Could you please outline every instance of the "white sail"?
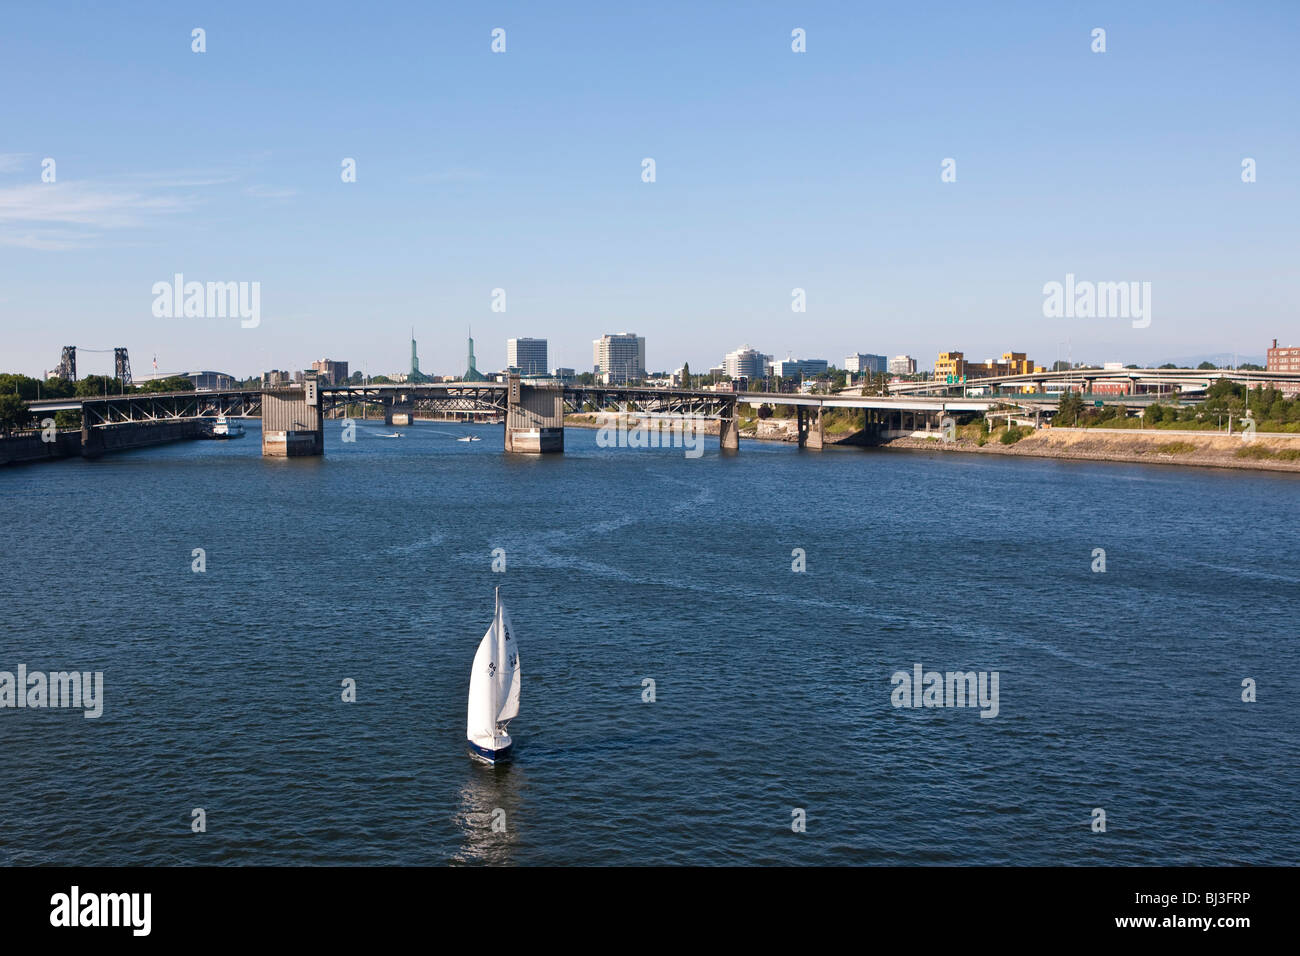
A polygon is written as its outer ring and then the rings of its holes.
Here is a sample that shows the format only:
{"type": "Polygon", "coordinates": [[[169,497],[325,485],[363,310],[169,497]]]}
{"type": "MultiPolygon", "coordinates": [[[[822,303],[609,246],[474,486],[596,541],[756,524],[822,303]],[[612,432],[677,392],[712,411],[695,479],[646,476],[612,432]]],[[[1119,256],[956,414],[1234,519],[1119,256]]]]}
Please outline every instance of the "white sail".
{"type": "Polygon", "coordinates": [[[497,718],[499,723],[504,724],[518,715],[521,676],[518,650],[509,617],[503,603],[499,603],[499,614],[498,618],[499,632],[503,637],[503,666],[500,673],[503,683],[503,690],[501,708],[497,718]]]}
{"type": "Polygon", "coordinates": [[[467,711],[467,737],[473,741],[484,741],[490,747],[505,730],[498,727],[517,715],[519,707],[519,657],[509,620],[498,594],[496,610],[492,622],[479,645],[472,668],[467,711]]]}
{"type": "Polygon", "coordinates": [[[498,645],[497,634],[497,622],[495,616],[477,650],[472,667],[467,710],[467,737],[472,740],[491,738],[495,735],[496,716],[499,711],[500,699],[496,692],[496,683],[492,676],[495,666],[493,659],[498,645]]]}

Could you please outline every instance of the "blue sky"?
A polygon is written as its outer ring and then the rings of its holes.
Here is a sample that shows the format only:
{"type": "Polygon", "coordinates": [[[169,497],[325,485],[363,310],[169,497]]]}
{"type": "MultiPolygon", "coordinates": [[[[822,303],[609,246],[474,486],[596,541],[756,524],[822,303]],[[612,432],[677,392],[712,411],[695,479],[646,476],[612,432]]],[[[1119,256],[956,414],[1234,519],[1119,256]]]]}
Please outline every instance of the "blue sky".
{"type": "MultiPolygon", "coordinates": [[[[618,330],[644,334],[651,369],[706,368],[743,342],[774,354],[842,360],[848,352],[911,353],[925,366],[950,347],[979,360],[1015,348],[1048,365],[1060,354],[1091,361],[1157,362],[1219,352],[1261,356],[1273,337],[1298,344],[1300,3],[972,3],[312,4],[133,4],[120,13],[98,4],[8,5],[0,41],[0,368],[36,374],[55,365],[61,345],[129,348],[136,370],[214,368],[242,375],[334,357],[373,375],[406,368],[412,326],[426,372],[463,371],[466,327],[473,325],[480,368],[501,368],[509,335],[548,337],[552,364],[589,368],[593,337],[618,330]],[[1069,273],[1086,280],[1152,282],[1152,324],[1139,330],[1123,319],[1045,319],[1042,286],[1069,273]],[[231,319],[154,318],[151,287],[180,271],[188,280],[261,282],[261,325],[247,330],[231,319]],[[342,158],[356,158],[357,183],[340,181],[342,158]],[[207,53],[191,53],[192,28],[206,29],[207,53]],[[790,311],[792,288],[806,289],[807,313],[790,311]],[[1241,182],[1242,158],[1256,159],[1258,182],[1241,182]],[[41,183],[42,158],[56,159],[57,182],[41,183]],[[807,53],[790,51],[793,28],[807,30],[807,53]],[[1090,51],[1092,28],[1106,29],[1106,53],[1090,51]],[[939,181],[944,158],[957,160],[957,182],[939,181]],[[657,182],[641,182],[642,158],[655,158],[657,182]],[[506,29],[506,53],[489,50],[494,27],[506,29]],[[492,289],[505,288],[507,312],[492,312],[492,289]]],[[[80,371],[109,372],[112,355],[85,354],[80,371]]]]}

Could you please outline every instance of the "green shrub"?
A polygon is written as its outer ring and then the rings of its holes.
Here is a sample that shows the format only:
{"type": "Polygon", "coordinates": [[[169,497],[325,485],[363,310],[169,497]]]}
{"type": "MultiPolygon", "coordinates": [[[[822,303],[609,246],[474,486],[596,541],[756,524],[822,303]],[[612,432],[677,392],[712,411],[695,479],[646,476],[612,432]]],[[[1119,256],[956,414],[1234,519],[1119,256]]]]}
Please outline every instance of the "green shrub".
{"type": "Polygon", "coordinates": [[[27,427],[30,423],[32,416],[25,402],[17,395],[0,395],[0,431],[14,430],[27,427]]]}
{"type": "Polygon", "coordinates": [[[1257,444],[1251,444],[1236,451],[1235,457],[1245,459],[1253,459],[1258,460],[1271,459],[1275,457],[1273,452],[1265,446],[1257,444]]]}

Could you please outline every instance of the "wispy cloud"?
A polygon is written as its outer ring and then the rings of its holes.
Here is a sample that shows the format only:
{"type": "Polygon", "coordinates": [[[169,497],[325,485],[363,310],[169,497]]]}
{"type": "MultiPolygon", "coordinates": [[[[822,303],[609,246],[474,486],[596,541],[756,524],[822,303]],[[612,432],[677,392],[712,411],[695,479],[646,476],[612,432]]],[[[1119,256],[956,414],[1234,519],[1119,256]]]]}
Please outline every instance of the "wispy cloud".
{"type": "Polygon", "coordinates": [[[16,235],[7,235],[0,232],[0,245],[43,251],[62,251],[91,247],[99,235],[94,233],[85,233],[46,231],[39,235],[31,233],[16,235]]]}
{"type": "Polygon", "coordinates": [[[230,184],[238,181],[239,176],[232,172],[223,170],[181,170],[177,171],[151,172],[124,175],[119,178],[121,182],[138,184],[142,188],[158,189],[177,188],[191,188],[230,184]]]}
{"type": "Polygon", "coordinates": [[[25,248],[53,251],[92,246],[100,231],[139,228],[159,217],[186,211],[197,204],[191,196],[152,194],[144,190],[116,185],[98,185],[78,180],[54,183],[34,182],[0,188],[0,244],[25,248]],[[80,227],[80,231],[69,231],[69,227],[80,227]]]}
{"type": "Polygon", "coordinates": [[[28,164],[30,154],[24,153],[0,153],[0,173],[6,173],[18,171],[28,164]]]}
{"type": "Polygon", "coordinates": [[[100,187],[84,182],[62,182],[53,184],[32,183],[0,189],[0,222],[65,223],[108,229],[137,226],[153,215],[180,211],[192,205],[191,201],[180,197],[150,196],[140,192],[100,187]]]}
{"type": "Polygon", "coordinates": [[[256,198],[267,199],[286,199],[297,195],[299,190],[289,187],[278,187],[258,184],[250,186],[245,189],[245,193],[256,198]]]}
{"type": "Polygon", "coordinates": [[[461,183],[479,181],[483,179],[484,175],[481,171],[467,168],[454,167],[445,170],[424,172],[411,177],[411,182],[428,184],[461,183]]]}

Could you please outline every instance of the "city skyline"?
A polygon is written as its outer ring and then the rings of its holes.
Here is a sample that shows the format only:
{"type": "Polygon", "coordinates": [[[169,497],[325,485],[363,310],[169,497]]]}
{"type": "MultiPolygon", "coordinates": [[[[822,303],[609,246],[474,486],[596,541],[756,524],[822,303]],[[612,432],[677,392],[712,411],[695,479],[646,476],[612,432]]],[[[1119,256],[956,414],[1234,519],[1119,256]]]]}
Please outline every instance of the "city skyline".
{"type": "MultiPolygon", "coordinates": [[[[996,354],[978,358],[976,353],[960,349],[938,351],[934,359],[902,353],[893,356],[854,352],[840,358],[826,358],[792,349],[783,360],[775,353],[763,353],[745,343],[723,355],[719,362],[704,360],[695,366],[695,374],[707,373],[712,369],[730,369],[739,354],[747,350],[773,368],[786,364],[824,364],[832,368],[857,374],[860,370],[853,360],[862,358],[883,359],[885,368],[876,369],[896,376],[930,373],[951,350],[964,355],[969,362],[996,363],[996,354]],[[910,360],[910,372],[895,366],[900,359],[910,360]]],[[[159,364],[155,354],[147,366],[140,360],[134,378],[140,381],[197,371],[219,371],[238,380],[246,380],[278,371],[278,367],[214,369],[211,363],[190,366],[159,364]]],[[[1267,344],[1257,352],[1215,353],[1177,357],[1140,366],[1152,368],[1171,363],[1183,368],[1193,368],[1208,360],[1224,368],[1250,364],[1265,366],[1269,349],[1267,344]]],[[[326,356],[321,359],[283,365],[287,372],[301,374],[328,360],[366,378],[380,376],[401,381],[413,367],[415,339],[409,337],[407,366],[373,370],[365,369],[345,358],[326,356]]],[[[98,375],[114,377],[114,348],[77,348],[77,376],[98,375]]],[[[1050,369],[1057,361],[1079,366],[1138,365],[1123,357],[1105,358],[1077,357],[1064,350],[1054,357],[1045,355],[1041,363],[1050,369]]],[[[462,339],[460,371],[455,371],[455,363],[429,371],[422,355],[419,359],[418,379],[458,379],[463,375],[465,347],[462,339]]],[[[499,366],[490,365],[486,371],[490,374],[506,373],[513,367],[509,359],[511,343],[539,343],[543,356],[547,351],[548,339],[540,337],[513,336],[505,342],[506,360],[499,366]]],[[[544,371],[537,365],[530,366],[525,374],[542,375],[566,368],[580,372],[592,369],[588,365],[567,366],[550,361],[544,371]]],[[[35,378],[54,377],[59,371],[57,357],[48,367],[32,372],[22,369],[8,369],[35,378]]],[[[683,366],[665,367],[648,363],[643,370],[646,375],[675,374],[683,366]]],[[[730,377],[754,375],[748,370],[724,371],[730,377]]],[[[1275,337],[1272,341],[1275,350],[1279,339],[1275,337]]],[[[1283,340],[1284,349],[1292,346],[1283,340]]]]}
{"type": "Polygon", "coordinates": [[[934,11],[811,11],[764,5],[747,17],[670,3],[630,48],[599,8],[556,11],[381,11],[341,36],[326,4],[313,17],[240,5],[123,26],[109,11],[17,9],[9,13],[11,44],[0,73],[17,90],[39,77],[38,95],[14,98],[0,151],[0,306],[6,368],[35,375],[52,366],[62,345],[127,349],[169,368],[275,369],[337,354],[371,375],[404,368],[406,331],[415,324],[431,374],[460,372],[465,324],[486,342],[528,333],[550,340],[552,365],[585,368],[585,343],[608,328],[636,328],[649,340],[652,368],[707,367],[745,340],[772,354],[838,358],[857,349],[925,357],[953,347],[982,358],[1015,347],[1043,357],[1153,364],[1201,355],[1260,356],[1271,339],[1294,342],[1296,183],[1288,162],[1300,141],[1294,128],[1297,26],[1283,7],[1258,10],[1252,31],[1240,30],[1233,10],[1114,6],[1065,15],[1024,5],[994,17],[950,3],[934,11]],[[255,328],[221,318],[160,318],[151,313],[151,286],[180,272],[206,282],[259,282],[263,315],[255,328]],[[1044,318],[1044,285],[1070,276],[1096,282],[1150,282],[1154,319],[1143,329],[1114,318],[1044,318]],[[500,25],[510,36],[506,53],[492,53],[490,31],[500,25]],[[807,52],[791,51],[791,29],[807,30],[807,52]],[[203,26],[206,51],[191,51],[191,28],[203,26]],[[1089,49],[1096,27],[1107,29],[1106,52],[1089,49]],[[1244,159],[1257,163],[1257,181],[1242,182],[1244,159]],[[803,290],[806,312],[791,312],[794,289],[803,290]],[[42,182],[46,158],[55,160],[55,182],[42,182]],[[655,181],[643,182],[644,159],[655,160],[655,181]]]}

